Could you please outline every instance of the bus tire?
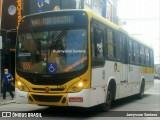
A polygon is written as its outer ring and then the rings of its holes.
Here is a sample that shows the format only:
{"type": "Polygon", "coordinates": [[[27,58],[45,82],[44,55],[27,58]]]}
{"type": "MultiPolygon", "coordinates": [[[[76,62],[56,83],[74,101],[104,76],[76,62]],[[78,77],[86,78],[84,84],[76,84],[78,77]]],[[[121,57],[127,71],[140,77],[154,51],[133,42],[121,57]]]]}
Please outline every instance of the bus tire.
{"type": "Polygon", "coordinates": [[[140,92],[137,96],[138,99],[142,99],[144,95],[145,83],[143,80],[141,84],[140,92]]]}
{"type": "Polygon", "coordinates": [[[112,103],[112,92],[110,86],[107,91],[107,94],[105,103],[101,104],[101,106],[100,106],[102,111],[106,112],[109,111],[110,108],[112,103]]]}

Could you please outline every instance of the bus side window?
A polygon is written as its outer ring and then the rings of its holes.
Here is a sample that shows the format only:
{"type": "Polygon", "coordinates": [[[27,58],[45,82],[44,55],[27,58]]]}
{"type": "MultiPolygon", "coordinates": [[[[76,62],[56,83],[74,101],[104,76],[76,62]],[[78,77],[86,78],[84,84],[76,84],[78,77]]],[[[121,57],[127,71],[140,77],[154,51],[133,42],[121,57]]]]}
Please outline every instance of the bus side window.
{"type": "Polygon", "coordinates": [[[115,41],[115,35],[114,31],[110,30],[112,29],[107,28],[106,32],[107,38],[107,55],[108,59],[112,59],[111,60],[116,58],[116,51],[115,46],[116,48],[115,41]]]}
{"type": "Polygon", "coordinates": [[[144,46],[141,45],[140,50],[140,61],[141,65],[144,65],[144,46]]]}
{"type": "Polygon", "coordinates": [[[129,40],[129,61],[130,63],[134,63],[135,59],[134,52],[134,47],[133,46],[134,42],[131,40],[129,40]]]}
{"type": "Polygon", "coordinates": [[[123,43],[122,45],[123,41],[122,43],[123,39],[123,36],[119,33],[117,33],[116,44],[116,58],[118,61],[122,61],[123,58],[122,57],[123,52],[122,54],[122,49],[123,43]]]}
{"type": "Polygon", "coordinates": [[[146,66],[149,66],[149,51],[147,47],[145,50],[145,56],[146,66]]]}
{"type": "Polygon", "coordinates": [[[134,42],[134,49],[135,59],[135,63],[138,64],[139,64],[139,55],[140,57],[139,50],[139,46],[137,42],[134,42]]]}
{"type": "Polygon", "coordinates": [[[104,55],[104,46],[103,48],[104,44],[103,45],[104,41],[104,32],[101,30],[97,28],[92,26],[91,29],[91,36],[92,50],[92,67],[103,66],[104,66],[105,62],[104,55]]]}
{"type": "Polygon", "coordinates": [[[154,65],[154,59],[153,50],[150,49],[149,54],[149,64],[152,68],[154,65]]]}
{"type": "Polygon", "coordinates": [[[125,36],[123,36],[122,43],[123,43],[122,46],[122,59],[123,63],[128,64],[129,60],[128,62],[128,44],[127,46],[128,42],[128,38],[125,36]]]}
{"type": "Polygon", "coordinates": [[[93,57],[102,58],[104,58],[104,53],[103,55],[104,50],[103,52],[103,46],[104,36],[103,31],[100,30],[94,27],[92,29],[92,35],[93,33],[92,38],[93,36],[92,41],[93,39],[92,44],[92,53],[93,57]]]}

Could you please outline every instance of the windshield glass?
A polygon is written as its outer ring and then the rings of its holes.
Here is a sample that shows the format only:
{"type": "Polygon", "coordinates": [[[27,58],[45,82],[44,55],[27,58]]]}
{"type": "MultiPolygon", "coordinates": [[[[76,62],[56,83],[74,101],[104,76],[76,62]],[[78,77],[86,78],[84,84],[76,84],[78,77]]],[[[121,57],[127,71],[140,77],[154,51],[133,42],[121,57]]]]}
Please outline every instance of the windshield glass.
{"type": "Polygon", "coordinates": [[[17,58],[17,66],[18,70],[25,72],[43,74],[52,74],[68,72],[77,71],[83,69],[87,64],[87,31],[84,29],[72,29],[74,30],[52,31],[37,32],[33,31],[26,33],[22,33],[18,35],[17,58]]]}

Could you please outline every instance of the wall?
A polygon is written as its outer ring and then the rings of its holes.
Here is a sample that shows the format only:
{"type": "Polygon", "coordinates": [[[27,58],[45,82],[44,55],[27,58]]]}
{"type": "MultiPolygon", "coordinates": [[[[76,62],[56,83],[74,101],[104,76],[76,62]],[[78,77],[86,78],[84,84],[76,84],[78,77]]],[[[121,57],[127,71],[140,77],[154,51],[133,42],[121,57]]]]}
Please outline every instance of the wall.
{"type": "Polygon", "coordinates": [[[1,28],[4,29],[8,30],[12,29],[16,29],[17,24],[16,20],[17,22],[17,10],[16,12],[17,5],[16,0],[3,0],[3,3],[2,12],[3,10],[2,15],[2,21],[1,28]]]}

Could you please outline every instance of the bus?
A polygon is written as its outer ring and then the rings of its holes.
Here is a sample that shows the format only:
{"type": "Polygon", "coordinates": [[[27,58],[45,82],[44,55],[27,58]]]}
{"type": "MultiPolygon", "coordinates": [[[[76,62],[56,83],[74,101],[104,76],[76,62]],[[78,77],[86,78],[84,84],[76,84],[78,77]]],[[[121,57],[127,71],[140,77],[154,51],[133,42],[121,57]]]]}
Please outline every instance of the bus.
{"type": "Polygon", "coordinates": [[[144,95],[144,91],[152,87],[154,83],[154,68],[153,49],[149,46],[144,44],[144,43],[128,34],[125,30],[105,19],[97,15],[93,12],[89,10],[62,10],[58,11],[53,11],[35,14],[23,17],[18,28],[16,51],[16,71],[15,86],[16,102],[26,104],[35,104],[45,106],[71,106],[88,108],[94,106],[99,106],[101,110],[107,111],[111,108],[112,101],[129,96],[134,95],[141,99],[144,95]]]}

